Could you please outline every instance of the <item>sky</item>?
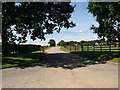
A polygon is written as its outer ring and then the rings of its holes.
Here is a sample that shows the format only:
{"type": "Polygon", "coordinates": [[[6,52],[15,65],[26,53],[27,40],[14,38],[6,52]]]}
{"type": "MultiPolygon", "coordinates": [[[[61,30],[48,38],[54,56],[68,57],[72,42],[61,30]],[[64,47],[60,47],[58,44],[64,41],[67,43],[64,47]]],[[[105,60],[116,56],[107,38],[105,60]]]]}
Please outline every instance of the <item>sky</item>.
{"type": "Polygon", "coordinates": [[[38,39],[34,41],[33,41],[29,39],[27,42],[27,44],[35,44],[45,46],[43,45],[48,45],[48,43],[50,39],[54,39],[56,42],[57,43],[62,40],[67,41],[79,41],[84,40],[86,41],[99,39],[96,37],[98,37],[96,33],[95,35],[91,29],[90,31],[90,27],[93,25],[97,26],[99,25],[95,20],[95,19],[91,13],[88,13],[87,6],[88,6],[88,2],[72,2],[71,5],[76,5],[74,12],[73,11],[72,16],[70,20],[74,20],[72,21],[76,23],[76,27],[67,29],[63,28],[61,29],[60,33],[54,32],[54,33],[50,35],[47,35],[45,36],[46,38],[45,42],[44,40],[42,41],[39,39],[38,39]]]}
{"type": "Polygon", "coordinates": [[[98,26],[98,24],[95,20],[95,19],[91,13],[88,13],[87,6],[88,6],[88,2],[73,2],[70,4],[74,6],[75,4],[76,6],[74,12],[73,12],[70,20],[72,20],[75,24],[76,22],[76,26],[73,28],[66,29],[64,28],[61,29],[60,33],[57,33],[55,30],[53,34],[50,34],[45,36],[46,40],[44,41],[45,40],[41,41],[42,40],[38,39],[34,41],[32,41],[29,37],[28,40],[26,43],[27,44],[33,44],[45,46],[45,45],[49,45],[48,43],[50,39],[54,39],[56,42],[57,43],[62,40],[67,41],[79,41],[84,40],[86,41],[99,39],[96,37],[98,37],[96,33],[95,35],[91,29],[90,31],[90,27],[93,25],[98,26]]]}

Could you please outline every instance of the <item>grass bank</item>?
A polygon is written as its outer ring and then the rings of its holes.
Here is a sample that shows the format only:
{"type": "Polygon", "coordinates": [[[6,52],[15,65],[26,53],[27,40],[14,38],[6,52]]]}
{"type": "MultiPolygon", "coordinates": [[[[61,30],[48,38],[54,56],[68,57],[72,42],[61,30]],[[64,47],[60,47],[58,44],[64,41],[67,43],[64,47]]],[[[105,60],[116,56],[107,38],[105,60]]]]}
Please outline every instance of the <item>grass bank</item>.
{"type": "Polygon", "coordinates": [[[119,63],[120,63],[120,53],[114,51],[110,52],[106,51],[99,52],[101,51],[82,51],[78,50],[74,51],[76,50],[72,50],[70,51],[70,50],[65,48],[62,46],[59,48],[64,51],[68,51],[67,52],[69,51],[71,53],[73,53],[85,58],[92,60],[106,61],[114,62],[119,63]]]}
{"type": "Polygon", "coordinates": [[[45,47],[45,50],[47,50],[55,46],[48,46],[50,47],[45,47]]]}
{"type": "Polygon", "coordinates": [[[27,65],[33,63],[37,63],[46,58],[46,54],[44,52],[40,51],[36,51],[27,53],[15,54],[10,54],[12,55],[2,57],[2,66],[1,65],[0,68],[2,67],[3,68],[7,67],[16,66],[22,66],[27,65]]]}
{"type": "Polygon", "coordinates": [[[111,62],[120,63],[120,58],[114,58],[112,59],[108,60],[111,62]]]}
{"type": "MultiPolygon", "coordinates": [[[[21,66],[28,65],[32,63],[36,63],[40,62],[45,59],[46,59],[46,53],[42,51],[33,51],[35,52],[21,53],[12,53],[11,55],[7,56],[3,56],[2,59],[2,65],[1,63],[0,68],[3,68],[15,66],[21,66]]],[[[44,48],[44,50],[46,50],[51,48],[53,47],[48,47],[44,48]]]]}
{"type": "Polygon", "coordinates": [[[63,46],[60,46],[60,50],[67,52],[70,52],[69,49],[64,48],[63,46]]]}

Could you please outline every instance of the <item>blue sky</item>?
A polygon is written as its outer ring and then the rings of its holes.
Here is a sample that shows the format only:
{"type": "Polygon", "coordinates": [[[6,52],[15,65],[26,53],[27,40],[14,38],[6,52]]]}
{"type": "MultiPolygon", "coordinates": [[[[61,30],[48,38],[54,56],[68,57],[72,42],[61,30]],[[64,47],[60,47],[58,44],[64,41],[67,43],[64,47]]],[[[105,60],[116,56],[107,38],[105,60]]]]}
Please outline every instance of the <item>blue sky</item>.
{"type": "Polygon", "coordinates": [[[95,19],[91,13],[88,13],[87,6],[88,6],[88,2],[72,2],[71,5],[76,5],[75,10],[72,14],[72,16],[70,20],[71,20],[76,23],[76,27],[68,29],[62,28],[60,32],[61,33],[54,32],[54,33],[50,35],[47,35],[45,36],[46,38],[45,42],[44,40],[42,41],[39,39],[38,39],[34,41],[30,40],[30,38],[28,38],[28,40],[26,44],[31,44],[44,45],[48,45],[48,43],[50,39],[54,39],[57,43],[61,40],[68,41],[74,40],[75,41],[87,40],[86,41],[92,40],[96,40],[97,39],[97,35],[92,33],[94,32],[90,30],[90,27],[94,24],[96,26],[98,26],[98,24],[95,20],[95,19]]]}
{"type": "Polygon", "coordinates": [[[76,27],[68,29],[62,28],[60,32],[61,33],[54,32],[54,33],[50,35],[46,35],[45,38],[46,36],[46,40],[44,41],[42,41],[38,39],[34,41],[30,40],[28,40],[27,44],[37,44],[44,45],[48,45],[48,43],[50,39],[54,39],[57,43],[61,40],[68,41],[74,40],[75,41],[87,40],[87,41],[91,40],[95,40],[97,39],[97,35],[93,33],[94,32],[90,30],[90,27],[94,24],[96,26],[98,26],[98,24],[95,20],[95,19],[91,13],[88,13],[87,6],[88,6],[88,2],[72,2],[71,5],[76,5],[75,10],[72,14],[72,16],[70,20],[72,20],[76,23],[76,27]]]}
{"type": "Polygon", "coordinates": [[[30,40],[30,38],[28,38],[28,42],[25,44],[31,44],[44,45],[48,45],[48,43],[50,39],[54,39],[57,43],[61,40],[68,41],[74,40],[75,41],[88,40],[86,41],[90,40],[94,40],[97,39],[97,35],[92,33],[94,32],[90,30],[90,27],[94,24],[96,26],[98,26],[98,24],[95,20],[95,19],[91,13],[88,13],[87,6],[88,6],[88,2],[84,1],[86,2],[73,2],[70,4],[74,6],[75,5],[76,5],[75,10],[72,14],[72,16],[70,20],[71,20],[76,23],[76,27],[68,29],[62,28],[60,32],[61,33],[54,32],[54,33],[50,35],[47,35],[45,36],[46,38],[45,42],[44,40],[42,41],[39,39],[38,39],[34,41],[30,40]]]}

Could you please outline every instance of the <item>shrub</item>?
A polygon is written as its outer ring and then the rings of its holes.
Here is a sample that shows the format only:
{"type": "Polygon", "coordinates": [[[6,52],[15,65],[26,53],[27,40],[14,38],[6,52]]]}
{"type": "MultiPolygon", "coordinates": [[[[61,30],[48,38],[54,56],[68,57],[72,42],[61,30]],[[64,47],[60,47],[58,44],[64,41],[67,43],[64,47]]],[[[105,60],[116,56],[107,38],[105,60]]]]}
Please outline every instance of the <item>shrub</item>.
{"type": "Polygon", "coordinates": [[[99,58],[98,56],[98,59],[100,62],[105,62],[110,59],[112,58],[112,56],[108,54],[103,54],[105,55],[101,55],[99,58]]]}

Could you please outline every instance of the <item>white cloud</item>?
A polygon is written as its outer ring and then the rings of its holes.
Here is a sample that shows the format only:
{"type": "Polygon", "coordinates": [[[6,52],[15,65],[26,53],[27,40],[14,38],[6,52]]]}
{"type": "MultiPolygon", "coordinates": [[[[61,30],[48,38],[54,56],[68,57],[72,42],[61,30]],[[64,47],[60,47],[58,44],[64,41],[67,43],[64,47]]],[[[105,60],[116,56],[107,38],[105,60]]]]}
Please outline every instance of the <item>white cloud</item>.
{"type": "Polygon", "coordinates": [[[96,40],[97,39],[97,35],[90,35],[84,36],[86,35],[82,35],[78,36],[67,36],[62,38],[66,41],[71,41],[72,40],[77,41],[86,40],[87,41],[92,40],[96,40]]]}
{"type": "Polygon", "coordinates": [[[84,32],[81,30],[76,30],[73,32],[84,32]]]}
{"type": "Polygon", "coordinates": [[[56,45],[59,41],[63,40],[66,41],[73,41],[71,40],[75,41],[79,41],[84,40],[86,41],[99,39],[96,37],[99,37],[95,34],[87,33],[79,33],[83,35],[76,35],[78,36],[72,35],[61,35],[49,37],[46,37],[46,38],[45,42],[44,40],[42,41],[39,39],[38,39],[34,41],[33,41],[29,39],[26,44],[33,44],[45,46],[46,45],[50,45],[48,43],[50,39],[54,39],[56,41],[56,45]]]}
{"type": "Polygon", "coordinates": [[[28,39],[28,41],[24,44],[31,44],[40,45],[44,46],[42,45],[48,45],[48,40],[43,41],[45,40],[41,41],[42,40],[38,39],[34,41],[30,39],[28,39]]]}
{"type": "Polygon", "coordinates": [[[71,2],[89,2],[86,0],[71,0],[71,2]]]}
{"type": "Polygon", "coordinates": [[[45,42],[43,39],[42,41],[39,39],[38,39],[34,41],[30,39],[28,39],[28,41],[24,44],[32,44],[44,46],[49,45],[48,43],[50,39],[54,39],[56,42],[57,43],[56,39],[54,38],[46,38],[45,42]]]}
{"type": "Polygon", "coordinates": [[[92,34],[90,33],[80,33],[80,35],[82,35],[87,36],[92,34]]]}
{"type": "Polygon", "coordinates": [[[87,33],[80,33],[80,35],[87,35],[87,33]]]}
{"type": "Polygon", "coordinates": [[[90,35],[91,35],[91,33],[87,33],[90,35]]]}

